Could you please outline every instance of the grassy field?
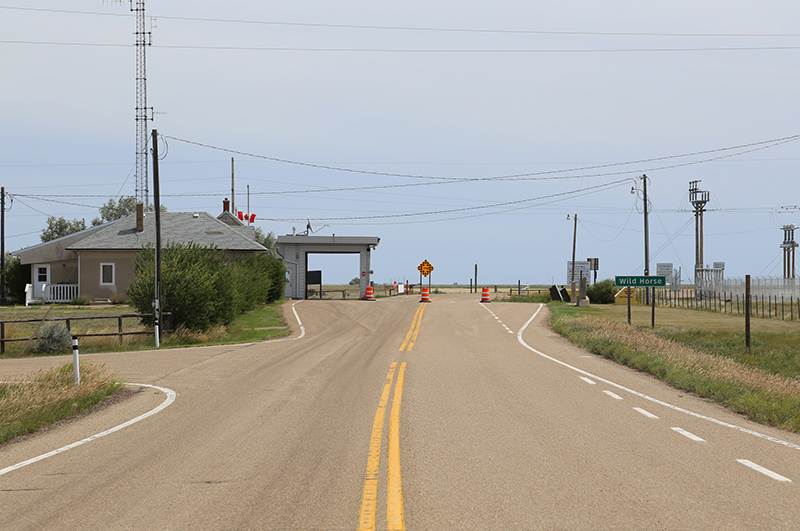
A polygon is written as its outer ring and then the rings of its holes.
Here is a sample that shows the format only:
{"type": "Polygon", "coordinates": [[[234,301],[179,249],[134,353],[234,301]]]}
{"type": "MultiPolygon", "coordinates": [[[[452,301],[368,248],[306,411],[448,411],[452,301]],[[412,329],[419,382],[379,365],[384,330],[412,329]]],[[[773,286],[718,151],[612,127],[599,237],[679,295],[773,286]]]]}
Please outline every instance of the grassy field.
{"type": "Polygon", "coordinates": [[[0,444],[18,436],[33,432],[42,427],[53,423],[88,411],[96,404],[118,392],[124,383],[112,377],[102,366],[89,363],[81,363],[81,386],[74,386],[73,365],[71,363],[49,370],[30,375],[12,382],[0,382],[0,444]]]}
{"type": "Polygon", "coordinates": [[[751,349],[745,348],[744,317],[686,309],[656,308],[656,328],[650,329],[651,318],[650,307],[632,307],[632,326],[627,325],[627,307],[612,305],[581,308],[552,302],[553,316],[551,326],[574,343],[596,353],[655,376],[679,388],[718,402],[756,421],[800,432],[800,323],[754,318],[751,325],[751,349]]]}

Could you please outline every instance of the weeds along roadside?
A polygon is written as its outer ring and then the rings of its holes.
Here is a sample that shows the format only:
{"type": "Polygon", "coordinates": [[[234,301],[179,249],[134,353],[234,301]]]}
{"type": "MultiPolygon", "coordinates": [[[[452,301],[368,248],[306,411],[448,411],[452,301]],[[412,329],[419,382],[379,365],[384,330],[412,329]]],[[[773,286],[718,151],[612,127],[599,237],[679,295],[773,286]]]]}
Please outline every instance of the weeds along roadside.
{"type": "MultiPolygon", "coordinates": [[[[680,389],[717,402],[754,421],[800,433],[800,365],[793,356],[781,355],[793,361],[781,366],[780,370],[770,369],[774,364],[775,352],[765,340],[763,347],[754,346],[748,355],[733,355],[739,351],[730,347],[732,333],[714,334],[713,330],[681,330],[680,332],[643,329],[603,316],[602,308],[579,308],[561,303],[551,303],[551,328],[582,348],[638,370],[648,373],[680,389]],[[699,343],[697,337],[704,337],[699,343]]],[[[797,337],[793,330],[782,332],[769,332],[772,336],[784,334],[797,337]]],[[[795,346],[787,350],[800,358],[795,346]]],[[[692,312],[686,316],[687,322],[692,322],[692,312]]],[[[782,343],[773,337],[772,342],[782,343]]]]}
{"type": "Polygon", "coordinates": [[[121,380],[114,378],[103,366],[91,363],[81,363],[81,383],[78,387],[74,383],[74,375],[72,362],[46,371],[42,371],[8,382],[0,383],[0,444],[66,418],[72,417],[89,411],[93,406],[117,393],[124,384],[121,380]]]}

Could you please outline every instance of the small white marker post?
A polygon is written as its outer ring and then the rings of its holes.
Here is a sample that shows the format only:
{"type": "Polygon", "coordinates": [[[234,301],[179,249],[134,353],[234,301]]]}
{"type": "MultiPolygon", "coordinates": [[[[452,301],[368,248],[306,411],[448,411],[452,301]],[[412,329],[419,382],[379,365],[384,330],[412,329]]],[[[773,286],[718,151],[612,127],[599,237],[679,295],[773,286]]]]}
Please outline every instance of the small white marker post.
{"type": "Polygon", "coordinates": [[[80,385],[80,376],[79,359],[79,355],[78,336],[72,336],[73,352],[74,377],[75,385],[78,386],[80,385]]]}

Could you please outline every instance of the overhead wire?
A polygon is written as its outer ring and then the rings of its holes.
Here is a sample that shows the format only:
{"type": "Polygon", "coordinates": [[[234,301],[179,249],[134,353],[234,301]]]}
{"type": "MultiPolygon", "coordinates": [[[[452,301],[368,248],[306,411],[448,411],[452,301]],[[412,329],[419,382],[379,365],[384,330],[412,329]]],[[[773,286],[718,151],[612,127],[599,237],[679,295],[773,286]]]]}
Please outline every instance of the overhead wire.
{"type": "MultiPolygon", "coordinates": [[[[364,25],[323,23],[296,22],[238,19],[210,18],[178,16],[155,15],[150,18],[168,20],[201,22],[287,26],[324,28],[404,31],[506,34],[543,35],[592,36],[631,37],[674,37],[707,38],[800,38],[800,34],[760,33],[719,33],[641,32],[560,31],[550,30],[523,30],[488,28],[453,28],[413,26],[364,25]]],[[[13,6],[0,6],[0,9],[68,14],[74,14],[131,18],[136,15],[128,14],[25,7],[13,6]]]]}
{"type": "MultiPolygon", "coordinates": [[[[462,182],[511,180],[545,180],[572,179],[618,175],[642,172],[640,169],[609,173],[599,173],[584,175],[559,175],[557,174],[573,173],[599,169],[662,161],[750,148],[744,151],[698,161],[693,161],[643,170],[654,171],[714,161],[771,148],[800,139],[800,134],[769,140],[733,146],[676,155],[664,156],[632,161],[594,165],[584,167],[474,178],[460,177],[450,177],[373,171],[312,163],[257,154],[184,139],[168,135],[162,135],[170,139],[199,147],[286,164],[334,171],[377,176],[462,182]]],[[[355,188],[331,189],[331,191],[351,191],[355,188]]],[[[399,187],[404,185],[384,185],[381,187],[399,187]]]]}
{"type": "MultiPolygon", "coordinates": [[[[763,51],[791,51],[800,50],[800,46],[768,46],[665,48],[610,48],[554,49],[550,48],[530,49],[408,49],[374,48],[327,48],[293,47],[220,46],[210,45],[175,45],[153,44],[152,48],[179,50],[243,51],[282,52],[345,53],[389,53],[426,54],[559,54],[586,53],[590,54],[605,53],[661,53],[706,52],[763,51]]],[[[21,45],[94,47],[112,48],[117,47],[130,47],[134,44],[87,42],[46,41],[11,40],[0,40],[0,44],[21,45]]]]}

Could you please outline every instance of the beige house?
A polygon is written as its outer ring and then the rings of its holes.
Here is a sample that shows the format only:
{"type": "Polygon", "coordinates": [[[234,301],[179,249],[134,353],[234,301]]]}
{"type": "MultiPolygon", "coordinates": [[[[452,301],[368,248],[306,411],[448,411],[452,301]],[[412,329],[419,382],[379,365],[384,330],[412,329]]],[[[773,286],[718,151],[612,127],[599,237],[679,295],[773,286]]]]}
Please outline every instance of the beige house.
{"type": "MultiPolygon", "coordinates": [[[[121,219],[18,251],[12,254],[19,256],[23,265],[31,264],[31,286],[25,298],[32,302],[68,302],[78,295],[95,300],[109,299],[117,294],[122,294],[134,279],[133,258],[149,244],[155,246],[155,214],[130,214],[121,219]]],[[[161,235],[162,247],[174,243],[193,243],[203,246],[224,249],[228,258],[267,251],[265,247],[255,242],[255,227],[244,225],[229,212],[227,199],[223,204],[223,213],[217,218],[207,213],[177,212],[161,212],[161,235]]]]}

